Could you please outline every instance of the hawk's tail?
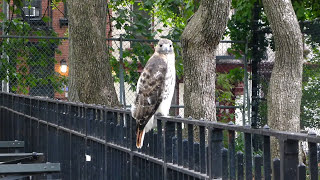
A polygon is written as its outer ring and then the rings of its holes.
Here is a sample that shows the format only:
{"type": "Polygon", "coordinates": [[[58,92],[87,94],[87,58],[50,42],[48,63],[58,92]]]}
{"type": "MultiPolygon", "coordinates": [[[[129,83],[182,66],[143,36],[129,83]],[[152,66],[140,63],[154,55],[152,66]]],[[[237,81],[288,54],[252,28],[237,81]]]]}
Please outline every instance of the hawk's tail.
{"type": "Polygon", "coordinates": [[[136,128],[137,133],[136,136],[137,134],[136,143],[136,147],[140,149],[143,145],[144,138],[145,132],[144,127],[140,126],[142,125],[137,125],[137,130],[136,128]]]}

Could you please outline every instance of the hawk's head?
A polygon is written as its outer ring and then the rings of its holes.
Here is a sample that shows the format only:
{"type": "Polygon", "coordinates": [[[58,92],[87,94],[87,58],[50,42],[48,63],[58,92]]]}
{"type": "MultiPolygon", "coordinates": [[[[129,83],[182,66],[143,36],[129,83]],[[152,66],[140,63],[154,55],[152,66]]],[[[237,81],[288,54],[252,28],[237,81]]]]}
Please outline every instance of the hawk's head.
{"type": "Polygon", "coordinates": [[[167,39],[160,39],[155,49],[156,52],[160,54],[167,54],[174,53],[173,48],[172,41],[167,39]]]}

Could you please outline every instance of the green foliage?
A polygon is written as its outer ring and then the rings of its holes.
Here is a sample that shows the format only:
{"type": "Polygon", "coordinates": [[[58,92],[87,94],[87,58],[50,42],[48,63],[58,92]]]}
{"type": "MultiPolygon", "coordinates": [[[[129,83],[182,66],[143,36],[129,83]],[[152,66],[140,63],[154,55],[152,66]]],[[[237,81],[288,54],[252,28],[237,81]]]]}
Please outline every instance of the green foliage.
{"type": "MultiPolygon", "coordinates": [[[[245,145],[244,141],[244,137],[243,133],[239,132],[240,133],[236,132],[235,137],[235,150],[236,154],[238,152],[244,152],[245,145]]],[[[228,147],[229,141],[228,142],[229,136],[228,131],[223,131],[223,145],[226,149],[228,147]]]]}
{"type": "Polygon", "coordinates": [[[244,137],[243,133],[239,133],[237,137],[236,135],[235,142],[235,152],[244,152],[245,147],[244,138],[244,137]]]}
{"type": "Polygon", "coordinates": [[[303,86],[302,93],[303,91],[301,106],[301,125],[304,127],[313,127],[320,128],[320,93],[319,88],[320,90],[320,67],[319,69],[320,63],[320,52],[318,48],[320,46],[317,44],[311,43],[314,45],[311,50],[313,50],[310,52],[314,55],[313,56],[308,62],[308,63],[304,65],[303,78],[303,86]]]}
{"type": "MultiPolygon", "coordinates": [[[[240,41],[247,40],[249,43],[247,57],[249,60],[254,55],[258,55],[257,53],[252,53],[253,46],[257,46],[261,52],[259,56],[262,57],[266,47],[270,44],[272,40],[268,38],[266,38],[264,33],[258,33],[256,39],[253,39],[253,31],[254,29],[258,30],[262,30],[263,27],[269,27],[268,23],[267,18],[262,10],[262,5],[261,1],[257,0],[232,0],[232,8],[234,12],[229,20],[227,25],[227,29],[225,35],[229,36],[232,40],[236,40],[240,41]],[[254,13],[260,19],[255,24],[254,17],[254,13]]],[[[230,49],[227,49],[229,53],[234,55],[237,57],[244,55],[246,46],[245,44],[234,43],[230,49]]]]}
{"type": "MultiPolygon", "coordinates": [[[[263,7],[261,0],[232,0],[232,9],[234,9],[234,12],[227,24],[228,30],[227,28],[226,34],[233,40],[242,40],[247,39],[249,43],[248,52],[248,57],[249,59],[254,55],[252,51],[253,46],[259,46],[259,52],[264,52],[269,45],[274,48],[273,40],[272,36],[268,38],[263,32],[268,32],[270,28],[269,23],[262,7],[263,7]],[[252,30],[258,30],[260,31],[255,39],[253,39],[253,34],[252,30]],[[256,14],[257,19],[255,22],[253,14],[256,14]]],[[[298,19],[300,22],[305,21],[311,21],[320,18],[320,4],[315,1],[301,0],[293,0],[292,4],[298,19]]],[[[231,48],[227,51],[232,54],[239,55],[239,51],[240,53],[245,51],[245,44],[233,44],[231,48]]],[[[308,30],[320,28],[319,23],[308,23],[303,26],[308,30]]],[[[318,35],[317,38],[318,42],[320,42],[320,39],[318,35]]],[[[258,55],[263,58],[263,54],[262,53],[258,55]]]]}
{"type": "MultiPolygon", "coordinates": [[[[193,14],[196,7],[194,6],[193,1],[183,0],[172,0],[168,1],[158,0],[144,0],[138,3],[133,0],[126,0],[122,1],[116,0],[111,0],[108,4],[108,9],[117,14],[114,16],[110,16],[112,22],[117,30],[122,30],[124,38],[133,39],[141,39],[152,40],[159,36],[174,40],[178,40],[182,33],[188,19],[193,14]],[[165,33],[163,31],[164,27],[170,28],[169,32],[165,33]]],[[[124,49],[123,53],[123,57],[125,69],[125,81],[131,85],[131,89],[135,89],[139,74],[137,73],[138,69],[144,67],[147,61],[153,53],[153,48],[156,43],[136,42],[130,43],[130,48],[124,49]]],[[[178,77],[181,78],[183,73],[183,63],[181,55],[181,47],[179,43],[174,43],[176,58],[176,68],[178,77]]],[[[114,77],[119,82],[119,61],[114,57],[110,58],[113,69],[116,73],[114,77]]],[[[115,50],[110,49],[112,53],[115,50]]]]}
{"type": "MultiPolygon", "coordinates": [[[[54,64],[58,62],[54,59],[54,54],[59,52],[55,47],[61,43],[59,39],[45,39],[31,40],[23,38],[3,38],[0,45],[0,50],[3,54],[0,59],[1,66],[0,67],[0,79],[10,83],[10,91],[12,92],[28,94],[31,88],[44,85],[44,86],[49,85],[53,87],[56,92],[61,92],[61,88],[63,84],[66,84],[66,78],[53,72],[54,64]]],[[[6,20],[2,14],[1,17],[1,26],[5,29],[5,33],[10,35],[25,36],[51,36],[55,37],[56,33],[52,30],[43,30],[34,28],[20,18],[6,20]]],[[[17,14],[19,7],[15,6],[9,7],[17,14]]],[[[48,17],[43,19],[49,19],[48,17]]]]}
{"type": "Polygon", "coordinates": [[[229,73],[217,73],[216,80],[216,85],[217,87],[215,93],[216,91],[216,100],[222,104],[234,105],[234,95],[232,90],[234,89],[237,84],[243,81],[244,75],[244,69],[242,68],[234,68],[229,71],[229,73]]]}
{"type": "MultiPolygon", "coordinates": [[[[216,101],[219,102],[220,105],[233,106],[235,105],[235,96],[233,91],[236,86],[241,82],[243,82],[244,76],[244,69],[242,68],[233,68],[235,69],[231,69],[228,73],[217,73],[216,80],[216,89],[215,93],[216,97],[216,101]]],[[[226,122],[233,121],[235,117],[235,114],[225,111],[220,112],[219,110],[217,117],[218,121],[228,123],[226,122]]]]}
{"type": "Polygon", "coordinates": [[[310,20],[319,18],[320,14],[320,5],[317,1],[301,0],[292,0],[292,3],[298,19],[301,20],[310,20]]]}

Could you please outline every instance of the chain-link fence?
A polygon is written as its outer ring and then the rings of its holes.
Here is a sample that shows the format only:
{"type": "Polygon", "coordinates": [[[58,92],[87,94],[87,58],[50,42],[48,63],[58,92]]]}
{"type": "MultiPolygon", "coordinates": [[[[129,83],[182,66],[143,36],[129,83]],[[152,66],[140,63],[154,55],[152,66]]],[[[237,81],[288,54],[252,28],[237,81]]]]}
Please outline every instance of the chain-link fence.
{"type": "MultiPolygon", "coordinates": [[[[303,54],[304,58],[302,90],[301,111],[300,115],[302,128],[311,127],[320,128],[320,85],[319,80],[320,75],[320,51],[319,47],[320,39],[320,20],[315,20],[313,21],[306,21],[300,22],[300,26],[303,36],[303,54]]],[[[263,125],[267,123],[267,93],[275,56],[274,46],[270,29],[269,27],[261,27],[262,31],[258,31],[258,33],[263,33],[262,37],[257,37],[256,42],[268,39],[272,43],[263,51],[257,49],[252,54],[258,54],[258,58],[252,60],[257,62],[257,69],[256,74],[253,74],[253,79],[256,79],[257,83],[252,88],[256,90],[256,96],[252,97],[253,99],[252,108],[257,110],[256,115],[252,121],[256,121],[258,126],[263,125]]]]}
{"type": "MultiPolygon", "coordinates": [[[[1,43],[0,48],[1,54],[1,69],[0,73],[1,81],[1,90],[21,94],[28,94],[34,96],[43,96],[57,99],[68,100],[68,83],[67,79],[69,70],[68,49],[69,42],[67,37],[68,31],[67,11],[63,2],[54,5],[54,7],[46,1],[37,0],[39,1],[31,1],[31,7],[26,5],[22,11],[22,15],[17,15],[8,8],[13,6],[3,2],[5,17],[2,21],[2,34],[0,37],[1,43]]],[[[245,44],[245,42],[225,41],[221,41],[216,51],[216,58],[211,61],[216,61],[217,85],[216,95],[217,113],[218,120],[223,121],[235,120],[239,125],[244,122],[249,123],[250,111],[249,105],[250,99],[250,82],[247,74],[251,72],[244,53],[238,53],[241,55],[236,57],[228,50],[235,44],[245,44]]],[[[117,92],[120,103],[129,108],[134,100],[136,83],[143,68],[147,61],[154,51],[154,47],[157,41],[156,39],[147,39],[138,32],[135,37],[127,34],[125,30],[117,28],[115,22],[107,22],[106,44],[109,46],[107,51],[112,68],[115,82],[115,88],[117,92]]],[[[184,116],[183,91],[184,93],[183,74],[183,63],[181,55],[181,46],[179,40],[173,40],[175,49],[176,59],[177,80],[174,97],[172,104],[171,115],[177,115],[184,116]]],[[[166,37],[171,29],[163,27],[160,23],[154,23],[153,28],[162,29],[152,38],[166,37]]]]}

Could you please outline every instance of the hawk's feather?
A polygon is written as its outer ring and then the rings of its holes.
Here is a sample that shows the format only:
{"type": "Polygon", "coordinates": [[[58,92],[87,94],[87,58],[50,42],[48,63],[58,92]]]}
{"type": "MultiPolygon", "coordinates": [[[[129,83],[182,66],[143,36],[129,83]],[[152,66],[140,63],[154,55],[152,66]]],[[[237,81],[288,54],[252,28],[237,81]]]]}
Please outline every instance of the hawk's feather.
{"type": "Polygon", "coordinates": [[[138,121],[137,123],[141,125],[146,125],[146,124],[156,111],[162,101],[162,94],[164,87],[165,76],[167,71],[167,64],[164,60],[160,55],[153,55],[149,60],[140,76],[138,83],[137,90],[136,98],[134,103],[136,108],[132,112],[132,116],[138,121]]]}

